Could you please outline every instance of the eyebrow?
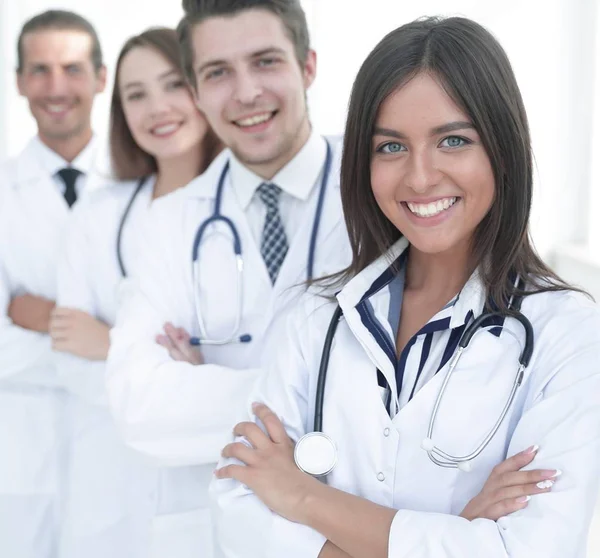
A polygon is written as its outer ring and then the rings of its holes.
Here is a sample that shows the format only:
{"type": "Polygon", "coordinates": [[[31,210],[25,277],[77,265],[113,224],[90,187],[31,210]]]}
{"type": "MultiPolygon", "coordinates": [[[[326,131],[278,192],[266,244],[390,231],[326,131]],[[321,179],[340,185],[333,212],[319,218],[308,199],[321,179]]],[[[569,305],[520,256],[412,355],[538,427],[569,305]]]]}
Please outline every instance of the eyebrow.
{"type": "MultiPolygon", "coordinates": [[[[270,54],[278,54],[282,55],[286,53],[284,50],[278,47],[268,47],[254,52],[247,56],[248,59],[258,58],[265,55],[270,54]]],[[[222,59],[216,60],[209,61],[203,64],[197,68],[197,73],[200,74],[208,68],[214,66],[220,66],[228,64],[227,60],[222,59]]]]}
{"type": "MultiPolygon", "coordinates": [[[[468,129],[475,130],[475,128],[473,124],[467,121],[455,121],[434,128],[430,130],[430,135],[434,136],[456,131],[468,129]]],[[[392,137],[399,139],[406,139],[406,135],[402,134],[402,133],[392,129],[379,127],[375,127],[373,135],[392,137]]]]}
{"type": "MultiPolygon", "coordinates": [[[[178,71],[174,69],[170,69],[158,76],[158,80],[161,81],[174,75],[179,75],[178,71]]],[[[132,81],[134,82],[129,82],[124,85],[123,88],[125,90],[136,87],[143,87],[143,83],[138,81],[132,81]]]]}

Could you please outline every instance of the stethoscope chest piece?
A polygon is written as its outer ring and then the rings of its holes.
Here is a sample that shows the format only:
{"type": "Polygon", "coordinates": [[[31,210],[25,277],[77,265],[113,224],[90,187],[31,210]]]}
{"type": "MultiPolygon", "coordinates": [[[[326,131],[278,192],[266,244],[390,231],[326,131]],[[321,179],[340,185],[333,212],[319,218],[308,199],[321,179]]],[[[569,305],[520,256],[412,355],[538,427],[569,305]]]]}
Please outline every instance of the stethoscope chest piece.
{"type": "Polygon", "coordinates": [[[328,436],[321,432],[311,432],[301,437],[296,444],[294,454],[295,462],[299,469],[308,474],[317,477],[324,476],[330,473],[335,467],[337,460],[337,449],[333,440],[328,436]]]}

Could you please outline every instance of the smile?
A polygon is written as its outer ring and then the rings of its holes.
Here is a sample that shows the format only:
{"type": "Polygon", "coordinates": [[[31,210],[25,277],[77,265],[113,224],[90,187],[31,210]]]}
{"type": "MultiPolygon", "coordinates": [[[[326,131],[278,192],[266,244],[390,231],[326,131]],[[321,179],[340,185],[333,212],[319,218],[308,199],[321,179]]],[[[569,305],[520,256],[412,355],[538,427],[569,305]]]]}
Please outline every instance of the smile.
{"type": "Polygon", "coordinates": [[[411,202],[406,202],[406,205],[412,214],[426,218],[433,217],[447,210],[454,205],[459,198],[457,197],[450,197],[437,200],[436,202],[431,202],[426,204],[422,204],[411,202]]]}
{"type": "Polygon", "coordinates": [[[235,124],[243,128],[251,127],[257,125],[262,124],[272,119],[276,115],[276,110],[271,112],[267,112],[238,120],[233,121],[235,124]]]}

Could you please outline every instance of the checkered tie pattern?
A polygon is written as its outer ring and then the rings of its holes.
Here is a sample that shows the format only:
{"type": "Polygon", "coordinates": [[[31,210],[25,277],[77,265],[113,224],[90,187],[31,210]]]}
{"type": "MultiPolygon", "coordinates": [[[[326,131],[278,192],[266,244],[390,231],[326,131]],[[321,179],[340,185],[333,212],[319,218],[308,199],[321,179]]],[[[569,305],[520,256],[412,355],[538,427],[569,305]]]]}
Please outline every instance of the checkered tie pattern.
{"type": "Polygon", "coordinates": [[[278,186],[270,183],[262,183],[257,190],[260,198],[267,210],[261,240],[261,253],[273,284],[275,283],[281,266],[285,258],[288,248],[288,242],[279,211],[279,201],[281,190],[278,186]]]}

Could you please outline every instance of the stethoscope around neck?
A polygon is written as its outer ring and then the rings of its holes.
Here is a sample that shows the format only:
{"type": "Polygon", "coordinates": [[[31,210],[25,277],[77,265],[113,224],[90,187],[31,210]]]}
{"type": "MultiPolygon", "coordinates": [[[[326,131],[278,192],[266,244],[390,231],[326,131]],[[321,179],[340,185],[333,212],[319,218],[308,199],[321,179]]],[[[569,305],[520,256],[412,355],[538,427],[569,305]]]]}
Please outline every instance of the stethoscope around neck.
{"type": "MultiPolygon", "coordinates": [[[[484,451],[498,431],[514,401],[519,387],[522,383],[525,371],[530,361],[534,348],[534,336],[532,324],[520,311],[520,300],[515,297],[512,307],[516,311],[507,316],[500,312],[485,312],[469,324],[461,336],[457,350],[450,361],[449,368],[437,395],[429,422],[426,436],[421,445],[433,463],[443,468],[457,468],[465,472],[471,471],[471,462],[484,451]],[[485,327],[485,323],[496,317],[517,319],[524,331],[525,343],[519,356],[517,371],[507,400],[498,418],[478,446],[466,455],[456,456],[441,449],[433,440],[436,418],[449,382],[462,355],[468,347],[474,335],[485,327]]],[[[325,387],[331,349],[338,325],[343,316],[342,310],[338,304],[333,314],[325,338],[319,369],[316,389],[313,431],[301,437],[296,444],[294,454],[296,465],[305,473],[319,477],[328,475],[336,466],[338,451],[334,440],[323,432],[323,414],[325,387]]]]}
{"type": "MultiPolygon", "coordinates": [[[[234,343],[248,343],[252,341],[252,336],[248,333],[240,334],[243,311],[243,283],[244,263],[241,238],[236,226],[230,218],[222,214],[222,202],[225,182],[229,169],[229,160],[223,168],[218,183],[213,214],[200,225],[196,233],[192,249],[192,273],[195,311],[200,335],[189,340],[192,345],[224,345],[234,343]],[[235,297],[236,303],[236,310],[232,327],[229,333],[221,338],[213,337],[209,334],[204,318],[201,301],[200,262],[200,246],[209,226],[223,224],[230,234],[232,241],[232,249],[235,260],[235,271],[237,276],[235,297]]],[[[322,215],[326,190],[332,162],[332,152],[329,142],[326,140],[326,155],[312,229],[308,254],[307,269],[307,280],[310,281],[314,275],[314,265],[318,233],[322,215]]],[[[223,232],[218,234],[227,234],[223,232]]]]}
{"type": "Polygon", "coordinates": [[[127,278],[127,273],[122,254],[122,238],[124,227],[134,203],[142,189],[148,180],[148,177],[141,177],[139,180],[133,193],[130,198],[121,218],[118,229],[116,243],[116,255],[117,261],[122,278],[127,278]]]}

